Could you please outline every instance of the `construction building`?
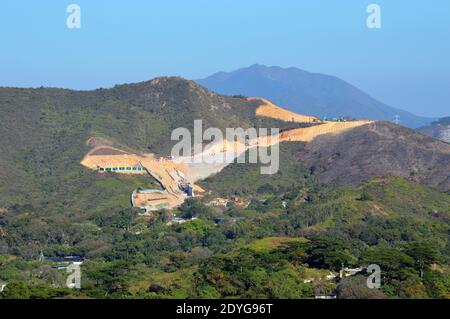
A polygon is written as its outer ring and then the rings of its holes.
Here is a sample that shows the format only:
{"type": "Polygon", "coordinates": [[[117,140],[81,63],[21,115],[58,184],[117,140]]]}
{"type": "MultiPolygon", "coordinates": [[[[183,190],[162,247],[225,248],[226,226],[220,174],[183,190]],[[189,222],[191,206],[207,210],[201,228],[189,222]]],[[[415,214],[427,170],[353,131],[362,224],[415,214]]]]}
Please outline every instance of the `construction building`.
{"type": "Polygon", "coordinates": [[[145,171],[145,167],[140,163],[136,163],[135,165],[129,166],[124,166],[122,163],[122,167],[120,164],[110,163],[105,163],[107,164],[103,164],[103,166],[97,165],[100,172],[114,172],[118,173],[123,172],[130,172],[128,173],[135,172],[140,172],[145,171]]]}

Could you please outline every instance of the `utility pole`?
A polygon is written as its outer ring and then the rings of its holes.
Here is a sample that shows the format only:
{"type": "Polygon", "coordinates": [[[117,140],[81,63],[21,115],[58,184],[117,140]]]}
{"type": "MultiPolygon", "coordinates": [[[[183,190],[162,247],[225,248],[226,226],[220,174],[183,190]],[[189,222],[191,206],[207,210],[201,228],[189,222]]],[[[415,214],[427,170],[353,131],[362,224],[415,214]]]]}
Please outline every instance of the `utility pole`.
{"type": "Polygon", "coordinates": [[[393,122],[397,125],[399,125],[401,121],[400,120],[400,116],[399,115],[395,115],[394,117],[394,121],[393,122]]]}

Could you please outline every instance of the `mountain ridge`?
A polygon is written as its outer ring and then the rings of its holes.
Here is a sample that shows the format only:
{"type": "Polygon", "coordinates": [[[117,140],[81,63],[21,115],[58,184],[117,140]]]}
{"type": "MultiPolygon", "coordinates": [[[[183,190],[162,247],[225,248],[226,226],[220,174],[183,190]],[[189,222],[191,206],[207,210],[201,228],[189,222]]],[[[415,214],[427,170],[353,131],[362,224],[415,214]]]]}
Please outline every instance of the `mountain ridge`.
{"type": "Polygon", "coordinates": [[[437,139],[443,141],[447,143],[450,143],[450,117],[444,117],[434,122],[427,126],[419,128],[418,131],[424,134],[437,139]]]}
{"type": "Polygon", "coordinates": [[[299,160],[309,167],[314,173],[316,180],[321,183],[335,183],[341,185],[357,185],[363,181],[377,177],[396,176],[406,178],[414,182],[418,182],[443,191],[450,191],[450,145],[407,128],[399,126],[389,122],[377,122],[372,125],[364,127],[358,127],[338,135],[328,135],[320,136],[306,145],[304,149],[297,154],[299,160]]]}

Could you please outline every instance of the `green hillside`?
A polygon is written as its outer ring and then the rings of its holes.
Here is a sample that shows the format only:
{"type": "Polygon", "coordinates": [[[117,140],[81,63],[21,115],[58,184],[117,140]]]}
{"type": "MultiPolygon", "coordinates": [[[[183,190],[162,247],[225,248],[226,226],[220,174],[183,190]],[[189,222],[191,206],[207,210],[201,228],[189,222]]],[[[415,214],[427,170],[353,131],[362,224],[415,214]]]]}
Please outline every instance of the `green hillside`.
{"type": "MultiPolygon", "coordinates": [[[[234,163],[226,167],[223,171],[200,182],[199,184],[206,189],[211,190],[223,196],[238,195],[249,195],[259,193],[270,193],[286,191],[294,186],[304,185],[311,180],[310,171],[302,163],[297,160],[297,153],[304,148],[304,143],[290,142],[280,143],[280,156],[279,160],[280,166],[277,174],[262,176],[260,172],[261,164],[242,164],[234,163]]],[[[248,157],[248,152],[243,156],[248,157]]]]}
{"type": "Polygon", "coordinates": [[[0,207],[18,204],[30,204],[48,209],[58,208],[91,209],[96,202],[101,202],[109,196],[115,198],[113,208],[117,203],[122,207],[129,204],[123,196],[136,186],[136,181],[126,178],[108,176],[102,186],[98,187],[98,177],[78,164],[89,148],[85,143],[92,136],[105,138],[115,145],[137,152],[150,152],[161,155],[169,155],[172,147],[177,141],[171,141],[171,133],[175,128],[184,127],[192,130],[195,119],[202,119],[204,127],[217,127],[223,130],[228,127],[277,127],[281,129],[295,128],[302,125],[276,121],[268,119],[256,119],[255,114],[256,104],[241,98],[223,97],[213,94],[194,83],[180,78],[158,78],[148,82],[118,86],[112,89],[104,89],[93,91],[74,91],[59,89],[24,89],[0,88],[0,141],[0,207]],[[100,196],[99,201],[91,201],[96,196],[100,196]]]}

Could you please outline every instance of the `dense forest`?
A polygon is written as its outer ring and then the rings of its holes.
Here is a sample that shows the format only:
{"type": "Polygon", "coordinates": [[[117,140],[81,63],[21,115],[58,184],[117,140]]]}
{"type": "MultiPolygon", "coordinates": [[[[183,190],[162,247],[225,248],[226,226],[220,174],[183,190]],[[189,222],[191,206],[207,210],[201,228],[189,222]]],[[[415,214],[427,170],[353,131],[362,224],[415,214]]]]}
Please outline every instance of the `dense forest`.
{"type": "Polygon", "coordinates": [[[358,187],[333,188],[308,182],[287,191],[284,187],[269,186],[260,188],[258,195],[238,196],[239,200],[248,200],[248,205],[242,206],[236,202],[222,207],[207,206],[209,197],[187,201],[179,208],[178,215],[185,218],[197,218],[183,224],[170,224],[168,211],[160,211],[148,218],[131,209],[109,209],[91,214],[80,212],[61,214],[36,210],[30,206],[13,207],[0,213],[0,281],[9,283],[2,294],[2,298],[313,298],[318,295],[334,294],[339,298],[450,298],[449,245],[450,195],[398,178],[372,179],[358,187]],[[85,259],[82,268],[82,286],[80,290],[65,289],[66,272],[56,269],[50,261],[39,261],[38,256],[41,249],[45,256],[81,256],[85,259]],[[366,284],[368,274],[363,271],[350,277],[327,279],[328,274],[338,274],[343,267],[363,268],[370,264],[380,265],[382,272],[381,289],[369,289],[366,284]]]}

